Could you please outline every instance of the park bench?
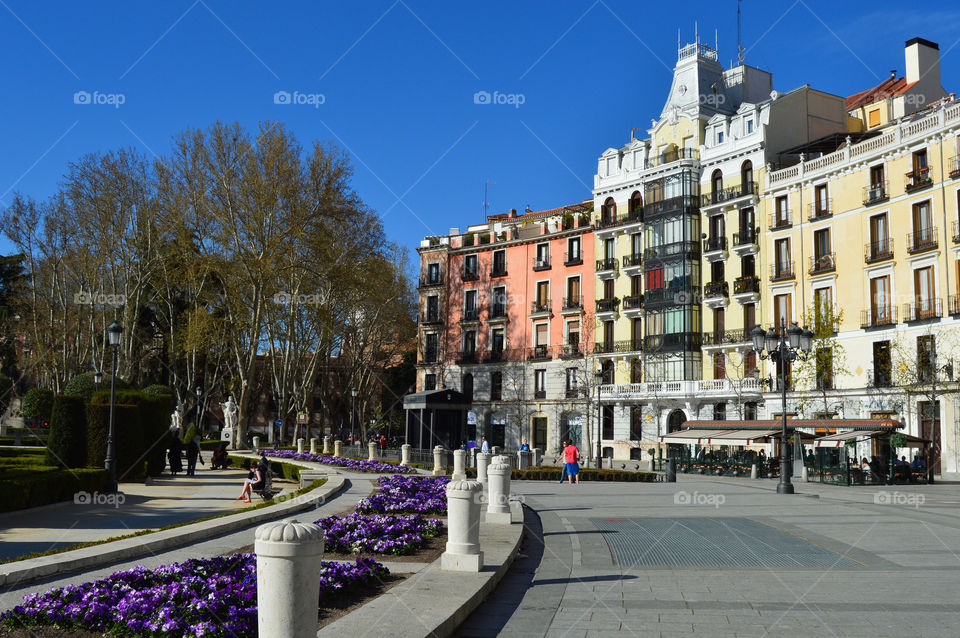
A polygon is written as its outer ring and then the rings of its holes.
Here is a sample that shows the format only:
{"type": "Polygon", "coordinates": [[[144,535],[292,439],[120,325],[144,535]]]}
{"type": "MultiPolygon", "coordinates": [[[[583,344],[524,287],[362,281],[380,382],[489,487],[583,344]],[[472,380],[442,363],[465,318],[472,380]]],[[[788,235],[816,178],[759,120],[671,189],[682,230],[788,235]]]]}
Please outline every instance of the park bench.
{"type": "Polygon", "coordinates": [[[258,488],[253,488],[251,491],[255,493],[265,500],[271,499],[282,491],[280,488],[275,488],[272,481],[273,471],[268,467],[263,478],[263,484],[258,488]]]}

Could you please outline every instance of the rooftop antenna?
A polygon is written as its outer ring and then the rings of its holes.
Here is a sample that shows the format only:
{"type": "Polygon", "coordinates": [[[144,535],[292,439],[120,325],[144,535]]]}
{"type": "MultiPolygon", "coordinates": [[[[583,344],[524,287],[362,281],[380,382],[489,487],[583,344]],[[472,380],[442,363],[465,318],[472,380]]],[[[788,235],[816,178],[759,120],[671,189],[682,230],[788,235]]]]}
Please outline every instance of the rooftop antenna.
{"type": "Polygon", "coordinates": [[[495,185],[495,182],[489,181],[485,181],[484,194],[483,209],[483,213],[485,217],[488,212],[489,206],[488,199],[487,194],[488,196],[488,185],[495,185]]]}
{"type": "Polygon", "coordinates": [[[742,29],[741,8],[742,0],[737,0],[737,40],[738,38],[737,47],[738,54],[737,56],[739,65],[742,66],[744,62],[745,55],[745,50],[742,44],[742,29]]]}
{"type": "Polygon", "coordinates": [[[719,52],[718,34],[718,30],[716,28],[715,30],[715,51],[719,52]]]}
{"type": "Polygon", "coordinates": [[[695,42],[698,46],[699,44],[698,22],[696,21],[695,21],[695,42]]]}

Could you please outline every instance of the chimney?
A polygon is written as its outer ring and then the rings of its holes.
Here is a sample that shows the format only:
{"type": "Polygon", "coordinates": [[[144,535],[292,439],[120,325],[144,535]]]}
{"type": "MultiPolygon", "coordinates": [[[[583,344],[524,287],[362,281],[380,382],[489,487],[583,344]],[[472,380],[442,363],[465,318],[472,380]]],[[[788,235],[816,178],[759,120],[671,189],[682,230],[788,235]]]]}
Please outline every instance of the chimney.
{"type": "Polygon", "coordinates": [[[517,212],[515,208],[511,208],[509,212],[509,218],[513,218],[517,216],[517,212]]]}
{"type": "Polygon", "coordinates": [[[918,37],[905,42],[906,81],[909,85],[925,78],[934,86],[939,86],[941,78],[940,71],[940,54],[938,44],[918,37]]]}

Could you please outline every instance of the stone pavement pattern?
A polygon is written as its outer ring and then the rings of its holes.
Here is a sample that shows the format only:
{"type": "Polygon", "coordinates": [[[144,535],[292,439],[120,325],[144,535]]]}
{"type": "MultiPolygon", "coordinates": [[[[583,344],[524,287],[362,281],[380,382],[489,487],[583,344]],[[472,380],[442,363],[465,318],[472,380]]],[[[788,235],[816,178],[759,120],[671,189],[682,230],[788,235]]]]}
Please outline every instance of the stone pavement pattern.
{"type": "Polygon", "coordinates": [[[513,482],[513,488],[539,516],[528,514],[523,553],[496,592],[457,630],[459,636],[558,636],[573,637],[617,635],[654,636],[960,636],[960,608],[955,601],[960,587],[960,485],[852,488],[802,484],[794,496],[776,495],[775,482],[681,476],[677,484],[664,484],[513,482]],[[610,551],[619,544],[630,551],[610,551]]]}

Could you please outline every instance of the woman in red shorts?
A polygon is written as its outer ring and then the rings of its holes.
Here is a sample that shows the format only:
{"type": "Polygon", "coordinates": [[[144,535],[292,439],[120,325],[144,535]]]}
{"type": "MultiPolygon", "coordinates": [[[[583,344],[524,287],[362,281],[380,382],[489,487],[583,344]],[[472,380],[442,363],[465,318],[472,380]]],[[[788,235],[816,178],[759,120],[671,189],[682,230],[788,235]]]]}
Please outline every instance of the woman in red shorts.
{"type": "Polygon", "coordinates": [[[578,474],[579,470],[579,450],[571,441],[564,449],[564,454],[566,465],[566,470],[571,484],[575,483],[579,483],[579,478],[578,474]]]}

